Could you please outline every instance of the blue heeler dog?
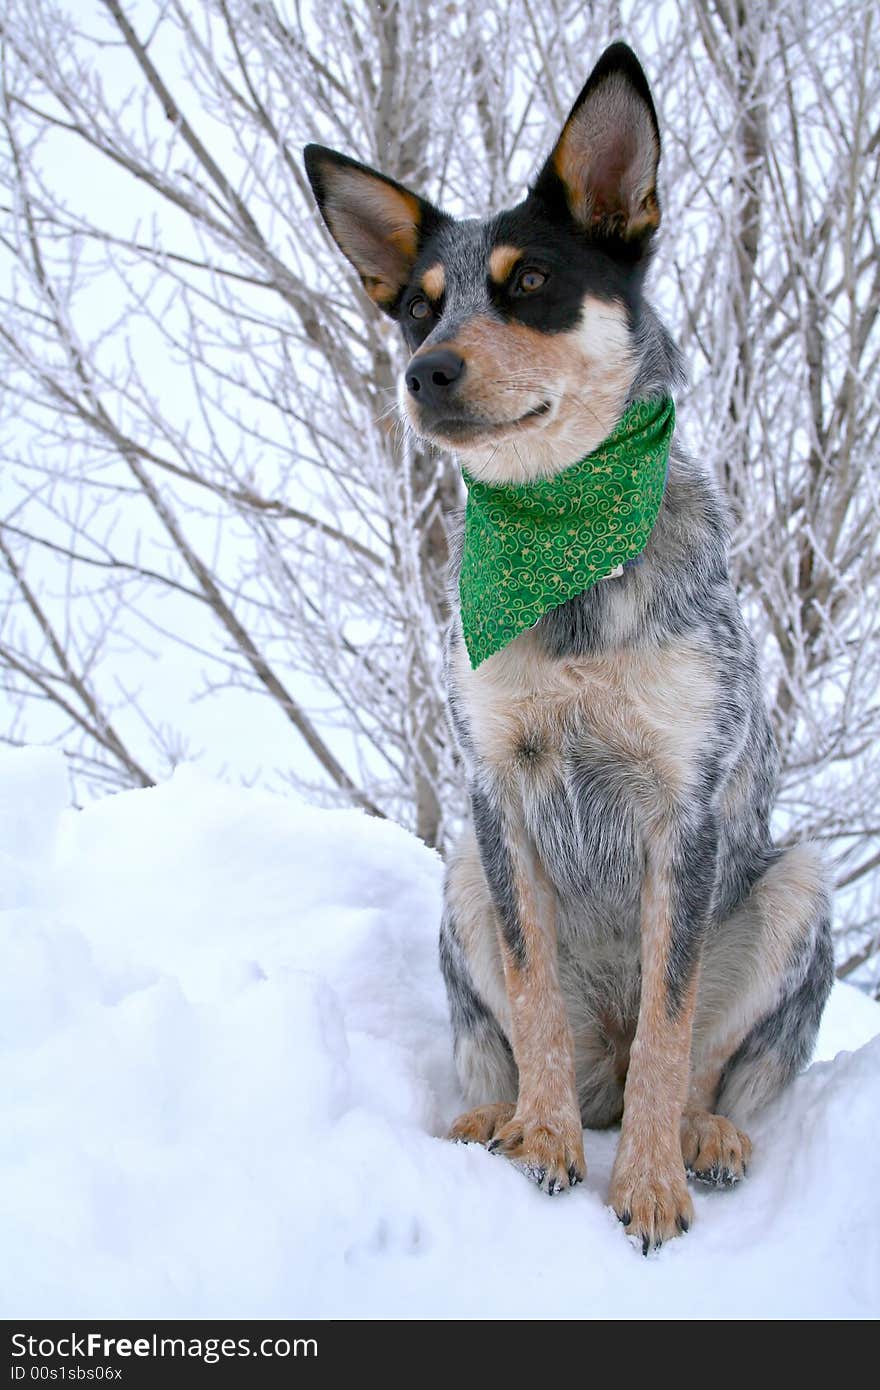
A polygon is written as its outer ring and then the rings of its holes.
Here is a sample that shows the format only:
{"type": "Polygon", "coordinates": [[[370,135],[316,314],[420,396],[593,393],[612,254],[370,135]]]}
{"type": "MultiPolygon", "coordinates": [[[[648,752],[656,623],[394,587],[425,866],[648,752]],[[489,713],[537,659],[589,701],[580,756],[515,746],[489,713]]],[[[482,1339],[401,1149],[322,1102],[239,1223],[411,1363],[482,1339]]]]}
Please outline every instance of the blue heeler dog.
{"type": "MultiPolygon", "coordinates": [[[[776,848],[768,831],[778,766],[755,652],[727,572],[725,508],[703,470],[673,443],[660,512],[640,559],[556,607],[473,670],[457,607],[448,653],[449,696],[469,781],[472,820],[449,863],[440,949],[454,1027],[456,1068],[471,1110],[456,1121],[450,1135],[504,1153],[549,1194],[574,1185],[585,1175],[582,1127],[622,1125],[609,1199],[627,1231],[647,1249],[688,1229],[693,1213],[686,1177],[726,1187],[744,1176],[752,1149],[741,1119],[784,1087],[809,1059],[833,975],[828,894],[820,861],[812,847],[776,848]]],[[[611,436],[630,404],[669,397],[682,378],[679,353],[643,296],[643,282],[660,213],[655,187],[661,140],[646,77],[629,47],[615,43],[598,62],[525,201],[486,220],[457,221],[393,181],[323,146],[305,150],[308,175],[327,226],[374,302],[398,322],[411,355],[401,386],[402,407],[418,435],[458,451],[471,478],[493,486],[555,478],[611,436]]],[[[456,594],[460,544],[451,581],[456,594]]]]}

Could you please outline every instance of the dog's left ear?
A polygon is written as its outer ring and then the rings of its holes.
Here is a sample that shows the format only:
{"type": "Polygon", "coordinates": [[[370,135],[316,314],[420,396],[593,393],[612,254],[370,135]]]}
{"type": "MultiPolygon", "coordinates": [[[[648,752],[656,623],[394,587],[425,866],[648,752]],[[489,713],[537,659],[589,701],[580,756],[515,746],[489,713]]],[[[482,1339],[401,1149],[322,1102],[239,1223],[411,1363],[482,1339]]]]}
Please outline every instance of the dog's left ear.
{"type": "Polygon", "coordinates": [[[343,254],[354,266],[369,297],[382,309],[393,316],[399,298],[413,268],[421,241],[442,218],[442,214],[430,204],[395,181],[344,155],[313,143],[304,149],[305,167],[321,214],[330,232],[343,254]]]}
{"type": "Polygon", "coordinates": [[[633,51],[624,43],[615,43],[604,52],[575,103],[555,147],[535,183],[533,193],[547,203],[558,206],[561,198],[578,225],[592,234],[625,243],[633,253],[645,247],[661,218],[656,192],[656,177],[660,154],[659,126],[647,79],[633,51]]]}

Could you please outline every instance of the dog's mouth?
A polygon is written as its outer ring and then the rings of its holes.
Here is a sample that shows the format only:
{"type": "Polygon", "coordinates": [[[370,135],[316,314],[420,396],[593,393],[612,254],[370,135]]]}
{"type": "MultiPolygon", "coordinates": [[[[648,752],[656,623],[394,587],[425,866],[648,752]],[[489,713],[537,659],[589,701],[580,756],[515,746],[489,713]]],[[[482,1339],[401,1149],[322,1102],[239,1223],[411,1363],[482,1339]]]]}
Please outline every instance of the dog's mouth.
{"type": "Polygon", "coordinates": [[[533,428],[552,411],[552,402],[544,400],[517,418],[507,421],[482,421],[463,416],[443,418],[423,425],[423,432],[435,439],[461,446],[489,442],[533,428]]]}

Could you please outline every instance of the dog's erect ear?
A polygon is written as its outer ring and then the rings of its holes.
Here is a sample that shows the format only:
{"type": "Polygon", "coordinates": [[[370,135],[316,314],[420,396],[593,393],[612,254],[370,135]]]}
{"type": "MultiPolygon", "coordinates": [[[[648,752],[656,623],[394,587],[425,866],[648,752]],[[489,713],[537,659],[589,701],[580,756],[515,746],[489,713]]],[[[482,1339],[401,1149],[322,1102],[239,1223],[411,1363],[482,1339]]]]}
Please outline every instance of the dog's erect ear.
{"type": "Polygon", "coordinates": [[[391,314],[412,270],[422,238],[441,216],[433,206],[392,180],[361,164],[325,147],[312,144],[304,149],[306,171],[321,213],[331,234],[342,252],[358,272],[368,295],[380,307],[391,314]]]}
{"type": "Polygon", "coordinates": [[[618,42],[604,51],[575,103],[555,147],[534,185],[534,193],[550,204],[558,204],[561,196],[576,222],[588,232],[627,243],[635,251],[645,244],[661,219],[656,193],[656,176],[660,153],[660,136],[656,114],[646,76],[630,47],[618,42]]]}

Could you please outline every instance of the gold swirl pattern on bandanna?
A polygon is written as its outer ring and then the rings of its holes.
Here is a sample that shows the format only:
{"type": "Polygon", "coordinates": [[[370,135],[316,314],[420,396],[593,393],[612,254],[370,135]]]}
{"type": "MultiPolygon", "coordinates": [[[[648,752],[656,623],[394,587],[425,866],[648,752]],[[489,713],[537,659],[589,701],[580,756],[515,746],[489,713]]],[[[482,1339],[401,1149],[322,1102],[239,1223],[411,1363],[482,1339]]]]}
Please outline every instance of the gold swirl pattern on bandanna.
{"type": "Polygon", "coordinates": [[[539,620],[545,613],[588,589],[643,551],[661,507],[675,417],[674,402],[669,398],[637,402],[626,411],[616,429],[595,450],[554,477],[520,485],[488,485],[463,474],[468,491],[463,559],[459,584],[463,633],[472,668],[477,666],[539,620]]]}

